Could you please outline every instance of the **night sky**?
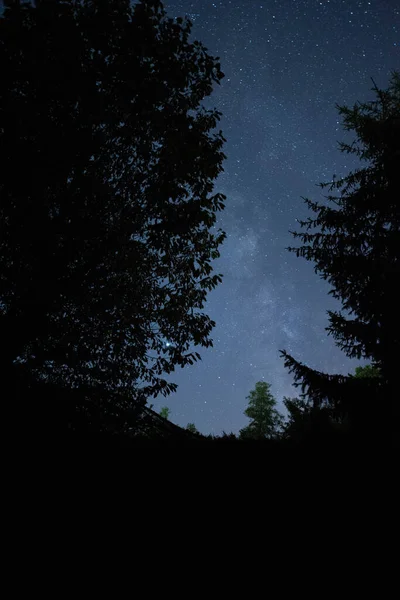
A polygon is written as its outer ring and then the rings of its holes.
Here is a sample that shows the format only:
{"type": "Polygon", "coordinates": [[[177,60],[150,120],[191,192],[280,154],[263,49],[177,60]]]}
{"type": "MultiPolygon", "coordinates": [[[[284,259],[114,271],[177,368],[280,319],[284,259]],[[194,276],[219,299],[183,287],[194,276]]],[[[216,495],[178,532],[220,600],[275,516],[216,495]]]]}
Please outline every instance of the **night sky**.
{"type": "Polygon", "coordinates": [[[400,68],[400,2],[396,0],[257,0],[183,0],[179,2],[166,0],[164,4],[170,16],[189,16],[193,23],[193,38],[202,41],[212,55],[219,56],[225,77],[207,102],[222,112],[221,128],[226,138],[224,171],[214,189],[227,195],[226,205],[217,222],[228,235],[221,249],[221,258],[213,263],[215,272],[224,274],[223,281],[208,297],[205,312],[217,323],[212,333],[214,348],[198,348],[203,360],[179,370],[167,378],[179,384],[177,392],[154,400],[155,409],[167,404],[171,411],[171,420],[183,426],[192,421],[202,433],[236,432],[249,421],[242,413],[247,405],[246,397],[258,381],[268,381],[281,409],[283,396],[296,396],[292,377],[284,368],[279,350],[284,349],[313,368],[331,373],[352,373],[357,361],[350,361],[336,346],[325,330],[328,324],[327,309],[340,309],[340,304],[328,296],[329,286],[314,273],[312,264],[284,249],[297,243],[288,231],[297,229],[296,220],[311,216],[300,196],[321,201],[324,193],[316,184],[345,174],[357,164],[338,151],[337,144],[349,138],[341,127],[335,103],[353,105],[357,100],[366,101],[374,98],[371,76],[381,88],[387,87],[391,71],[400,68]]]}

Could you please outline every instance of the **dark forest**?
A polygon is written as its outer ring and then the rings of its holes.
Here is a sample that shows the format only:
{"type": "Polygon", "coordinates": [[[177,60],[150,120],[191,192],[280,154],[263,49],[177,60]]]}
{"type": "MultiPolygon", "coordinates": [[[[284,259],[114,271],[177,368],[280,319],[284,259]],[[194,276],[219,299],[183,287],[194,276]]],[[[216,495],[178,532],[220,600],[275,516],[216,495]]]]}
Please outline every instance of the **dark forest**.
{"type": "Polygon", "coordinates": [[[223,282],[224,273],[215,272],[213,263],[223,251],[226,233],[215,225],[229,198],[217,191],[217,179],[223,170],[225,137],[219,126],[222,113],[203,104],[223,79],[223,62],[192,37],[189,19],[169,16],[159,0],[142,0],[133,6],[128,0],[37,1],[33,3],[8,1],[0,19],[1,73],[0,102],[0,298],[1,368],[7,417],[18,434],[67,447],[85,444],[133,449],[158,444],[192,445],[199,449],[222,444],[258,448],[265,453],[296,453],[300,447],[312,452],[399,447],[397,365],[400,353],[399,283],[400,279],[400,72],[393,72],[384,90],[370,80],[374,101],[361,99],[351,108],[336,100],[343,131],[354,140],[341,144],[340,150],[356,158],[360,166],[343,177],[320,183],[325,201],[304,198],[309,216],[291,232],[295,244],[286,251],[312,263],[316,275],[331,284],[331,295],[341,303],[342,311],[330,311],[327,332],[345,355],[368,363],[346,376],[317,372],[283,348],[277,348],[299,394],[283,400],[285,414],[280,413],[269,382],[257,382],[249,393],[245,413],[250,422],[237,434],[203,435],[192,422],[185,429],[173,423],[167,406],[157,414],[151,402],[157,397],[173,395],[178,386],[164,377],[195,363],[213,344],[212,331],[216,324],[207,314],[207,294],[223,282]]]}

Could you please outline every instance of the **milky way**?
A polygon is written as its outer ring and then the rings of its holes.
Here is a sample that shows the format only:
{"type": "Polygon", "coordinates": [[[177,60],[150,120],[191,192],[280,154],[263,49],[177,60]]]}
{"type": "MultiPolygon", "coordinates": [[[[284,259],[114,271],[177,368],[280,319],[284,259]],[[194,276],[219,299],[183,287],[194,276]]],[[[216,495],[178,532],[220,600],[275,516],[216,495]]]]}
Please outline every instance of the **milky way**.
{"type": "Polygon", "coordinates": [[[288,231],[296,228],[296,221],[309,215],[300,196],[323,200],[318,183],[346,173],[356,165],[338,151],[337,142],[345,139],[334,103],[352,105],[358,100],[365,101],[373,99],[371,76],[380,87],[386,87],[392,70],[400,68],[400,4],[394,0],[257,1],[249,0],[233,1],[182,0],[163,2],[170,16],[189,16],[193,22],[193,37],[203,42],[213,56],[219,56],[225,77],[207,102],[222,111],[221,127],[226,138],[224,172],[217,181],[215,189],[227,195],[226,207],[217,222],[228,234],[221,249],[221,258],[213,263],[215,272],[224,274],[223,283],[209,295],[205,311],[217,324],[212,334],[215,347],[199,350],[203,361],[176,371],[168,378],[178,384],[178,391],[165,399],[161,397],[153,401],[156,408],[166,404],[171,408],[171,419],[182,426],[192,421],[204,433],[236,432],[248,422],[243,413],[247,403],[246,397],[257,381],[266,380],[280,405],[284,395],[295,395],[291,377],[284,368],[278,351],[285,348],[296,358],[320,370],[333,373],[349,373],[357,363],[346,358],[326,334],[327,310],[341,307],[327,294],[329,287],[314,273],[313,265],[284,249],[297,244],[288,231]]]}

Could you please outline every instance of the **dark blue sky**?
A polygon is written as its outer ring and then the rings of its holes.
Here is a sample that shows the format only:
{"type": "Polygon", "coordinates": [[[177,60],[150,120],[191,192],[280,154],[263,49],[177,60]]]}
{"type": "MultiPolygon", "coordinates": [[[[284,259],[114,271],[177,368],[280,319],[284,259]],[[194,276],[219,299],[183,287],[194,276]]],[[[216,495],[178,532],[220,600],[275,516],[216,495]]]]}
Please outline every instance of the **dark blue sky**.
{"type": "Polygon", "coordinates": [[[333,174],[344,175],[356,164],[337,150],[337,142],[345,139],[335,106],[373,99],[371,76],[380,87],[387,87],[391,70],[400,69],[400,3],[396,0],[224,0],[218,1],[194,0],[167,1],[163,2],[170,16],[189,16],[193,22],[193,37],[203,42],[211,54],[219,56],[225,77],[209,101],[223,113],[221,127],[226,138],[224,174],[217,180],[215,190],[227,194],[226,206],[217,223],[228,233],[219,260],[214,262],[215,271],[224,274],[223,283],[209,295],[205,311],[217,324],[213,332],[214,348],[199,350],[203,361],[179,370],[168,378],[178,384],[178,391],[166,398],[160,397],[153,401],[156,409],[165,404],[171,408],[171,420],[183,426],[192,421],[204,433],[236,432],[248,422],[243,412],[247,404],[246,397],[258,380],[270,382],[280,407],[283,396],[296,394],[291,377],[284,368],[278,351],[285,348],[296,358],[319,370],[332,373],[349,373],[357,363],[347,358],[326,335],[327,309],[341,307],[328,294],[329,286],[314,273],[312,264],[286,251],[287,246],[297,244],[287,230],[296,228],[295,219],[309,216],[301,196],[322,200],[319,182],[331,180],[333,174]]]}

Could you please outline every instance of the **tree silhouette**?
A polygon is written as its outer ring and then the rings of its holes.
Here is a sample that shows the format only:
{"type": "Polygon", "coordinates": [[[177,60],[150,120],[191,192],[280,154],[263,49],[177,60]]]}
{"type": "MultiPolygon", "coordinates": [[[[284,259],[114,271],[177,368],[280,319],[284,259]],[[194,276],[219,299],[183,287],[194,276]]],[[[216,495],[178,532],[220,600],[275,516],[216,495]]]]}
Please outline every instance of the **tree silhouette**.
{"type": "Polygon", "coordinates": [[[171,409],[169,407],[165,406],[162,406],[160,410],[160,416],[168,420],[171,413],[171,409]]]}
{"type": "Polygon", "coordinates": [[[380,431],[385,438],[398,411],[397,364],[400,348],[400,322],[397,301],[397,287],[400,280],[400,224],[399,181],[400,137],[400,74],[393,73],[388,90],[381,90],[374,86],[376,100],[366,103],[358,103],[352,108],[338,106],[346,130],[355,132],[356,138],[352,144],[339,144],[343,152],[353,154],[369,165],[356,170],[340,180],[320,185],[340,193],[327,195],[327,205],[304,200],[317,217],[299,222],[304,232],[292,232],[295,238],[300,238],[305,245],[288,250],[315,263],[315,270],[332,285],[331,294],[342,302],[344,312],[329,311],[329,326],[327,330],[334,338],[337,345],[350,357],[371,360],[381,374],[380,378],[328,375],[309,368],[283,351],[285,364],[294,375],[296,382],[316,406],[328,405],[334,408],[338,415],[348,414],[353,427],[366,432],[380,431]]]}
{"type": "Polygon", "coordinates": [[[356,367],[354,377],[361,378],[380,378],[381,374],[379,368],[376,366],[368,364],[368,365],[356,367]]]}
{"type": "Polygon", "coordinates": [[[199,432],[194,423],[188,423],[186,427],[186,431],[187,430],[193,434],[198,434],[199,432]]]}
{"type": "Polygon", "coordinates": [[[272,438],[278,433],[283,421],[282,417],[276,409],[276,401],[270,391],[270,383],[260,381],[256,383],[255,389],[251,391],[248,397],[249,403],[244,413],[251,421],[249,425],[240,430],[239,435],[241,439],[257,439],[272,438]]]}
{"type": "Polygon", "coordinates": [[[339,434],[347,433],[348,425],[345,418],[338,416],[329,404],[315,404],[303,394],[298,398],[292,398],[284,397],[283,402],[287,410],[288,417],[283,427],[283,439],[287,439],[299,442],[311,442],[320,445],[330,441],[339,434]]]}
{"type": "Polygon", "coordinates": [[[99,394],[107,405],[125,405],[177,389],[161,376],[200,358],[190,345],[212,346],[210,333],[215,323],[202,311],[207,293],[221,281],[221,275],[213,274],[210,262],[219,256],[218,249],[226,234],[214,228],[217,211],[224,209],[224,195],[213,192],[214,181],[223,168],[223,133],[214,131],[221,113],[202,107],[202,101],[223,76],[217,59],[209,55],[201,43],[188,41],[192,25],[187,20],[168,18],[160,1],[143,0],[132,6],[129,0],[37,1],[33,4],[10,2],[0,19],[0,40],[2,59],[0,102],[0,148],[3,159],[0,183],[0,304],[1,364],[3,380],[15,391],[23,373],[33,380],[99,394]]]}

